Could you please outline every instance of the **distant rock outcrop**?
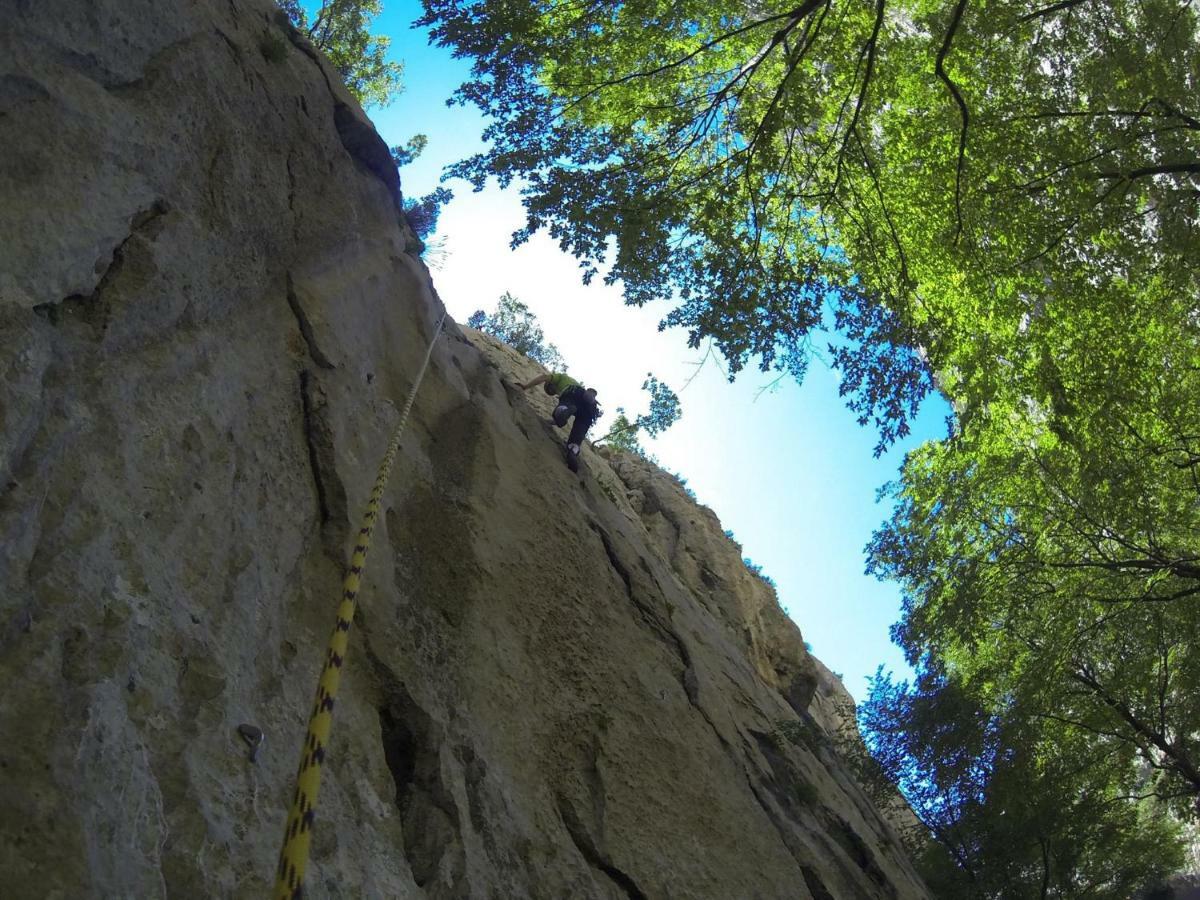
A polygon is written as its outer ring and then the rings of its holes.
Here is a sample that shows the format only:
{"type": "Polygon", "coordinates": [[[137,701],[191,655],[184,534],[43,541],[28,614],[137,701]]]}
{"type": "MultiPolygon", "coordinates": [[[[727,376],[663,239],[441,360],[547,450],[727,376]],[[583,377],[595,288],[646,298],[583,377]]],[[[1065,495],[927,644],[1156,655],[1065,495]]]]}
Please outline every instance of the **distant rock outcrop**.
{"type": "MultiPolygon", "coordinates": [[[[441,307],[403,219],[386,147],[333,73],[267,2],[190,3],[183,0],[5,3],[0,55],[0,675],[7,686],[0,704],[0,869],[5,898],[262,896],[269,890],[301,741],[352,530],[441,307]],[[246,722],[266,738],[252,763],[237,731],[246,722]]],[[[827,733],[847,720],[823,701],[823,675],[767,587],[747,571],[712,513],[694,504],[671,478],[637,457],[587,455],[582,477],[567,472],[543,400],[505,385],[531,364],[449,323],[432,356],[375,535],[350,647],[318,815],[306,893],[315,897],[917,898],[927,896],[890,830],[834,754],[781,737],[781,723],[803,721],[827,733]]]]}

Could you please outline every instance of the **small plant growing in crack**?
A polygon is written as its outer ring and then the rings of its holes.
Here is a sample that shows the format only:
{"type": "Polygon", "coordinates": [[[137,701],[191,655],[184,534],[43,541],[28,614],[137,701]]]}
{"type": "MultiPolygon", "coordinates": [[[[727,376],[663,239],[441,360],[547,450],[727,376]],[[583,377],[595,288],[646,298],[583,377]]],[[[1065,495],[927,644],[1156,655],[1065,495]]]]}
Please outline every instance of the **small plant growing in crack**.
{"type": "Polygon", "coordinates": [[[817,789],[811,782],[801,779],[797,779],[793,785],[793,791],[796,799],[801,805],[808,806],[815,805],[819,799],[819,795],[817,789]]]}
{"type": "Polygon", "coordinates": [[[796,746],[803,746],[810,751],[815,753],[825,742],[825,737],[816,723],[808,720],[777,720],[773,733],[779,745],[786,742],[796,746]]]}
{"type": "Polygon", "coordinates": [[[274,64],[281,64],[287,58],[287,43],[282,36],[272,31],[265,31],[259,39],[258,46],[260,53],[267,62],[274,64]]]}

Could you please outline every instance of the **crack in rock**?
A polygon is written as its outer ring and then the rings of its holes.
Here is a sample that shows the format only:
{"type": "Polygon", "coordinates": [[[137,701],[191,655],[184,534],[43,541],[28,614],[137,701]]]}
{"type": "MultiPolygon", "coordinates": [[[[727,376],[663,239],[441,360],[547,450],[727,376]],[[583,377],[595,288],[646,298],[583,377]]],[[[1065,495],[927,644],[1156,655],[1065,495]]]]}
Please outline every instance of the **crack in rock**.
{"type": "Polygon", "coordinates": [[[300,372],[300,388],[305,438],[316,492],[324,552],[335,561],[342,564],[342,546],[348,522],[348,504],[345,488],[336,471],[336,458],[332,431],[325,413],[327,402],[323,391],[309,369],[300,372]]]}
{"type": "Polygon", "coordinates": [[[458,882],[463,874],[462,824],[458,806],[442,772],[439,749],[445,740],[443,728],[417,701],[391,668],[374,653],[368,641],[365,654],[381,690],[378,713],[383,754],[395,787],[394,801],[401,818],[405,854],[416,886],[424,888],[448,878],[451,884],[458,882]]]}
{"type": "Polygon", "coordinates": [[[352,158],[381,180],[387,188],[398,211],[403,209],[400,178],[390,150],[371,124],[340,97],[329,77],[320,53],[311,42],[284,18],[285,28],[289,41],[316,64],[324,79],[334,104],[334,127],[343,146],[352,158]]]}
{"type": "Polygon", "coordinates": [[[557,807],[564,825],[575,846],[591,867],[604,875],[624,893],[631,900],[647,900],[646,894],[642,891],[632,877],[613,864],[610,858],[597,847],[580,820],[573,807],[564,797],[558,796],[557,807]]]}
{"type": "Polygon", "coordinates": [[[324,369],[334,369],[335,365],[329,359],[318,345],[311,323],[294,289],[293,277],[289,271],[287,275],[287,286],[286,291],[288,304],[297,322],[299,329],[307,347],[309,355],[317,366],[324,369]]]}
{"type": "Polygon", "coordinates": [[[802,866],[801,871],[806,886],[812,896],[813,900],[837,900],[829,891],[815,870],[808,866],[802,866]]]}
{"type": "Polygon", "coordinates": [[[111,303],[106,301],[105,294],[126,266],[132,242],[139,241],[151,244],[161,231],[162,225],[161,219],[169,210],[168,204],[160,197],[149,206],[135,212],[130,218],[129,233],[112,250],[96,284],[88,295],[74,294],[57,301],[40,304],[33,307],[33,312],[57,327],[70,320],[80,320],[91,329],[96,340],[102,338],[107,329],[111,316],[111,303]]]}
{"type": "Polygon", "coordinates": [[[672,647],[681,664],[680,683],[689,701],[705,718],[721,740],[722,744],[726,743],[707,714],[699,705],[699,682],[691,656],[686,644],[669,621],[664,621],[662,616],[638,596],[634,589],[631,573],[620,559],[608,534],[594,522],[589,524],[599,536],[610,564],[624,584],[627,595],[635,607],[641,620],[658,636],[672,647]]]}

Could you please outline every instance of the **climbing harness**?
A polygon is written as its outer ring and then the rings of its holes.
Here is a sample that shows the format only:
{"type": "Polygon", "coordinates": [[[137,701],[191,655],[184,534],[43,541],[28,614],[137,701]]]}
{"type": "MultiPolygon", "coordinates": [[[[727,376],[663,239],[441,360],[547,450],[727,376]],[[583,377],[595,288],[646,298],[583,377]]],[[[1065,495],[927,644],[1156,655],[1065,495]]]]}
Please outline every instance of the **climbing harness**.
{"type": "Polygon", "coordinates": [[[277,872],[274,895],[277,900],[293,900],[301,897],[303,881],[308,859],[322,770],[331,731],[333,710],[337,695],[358,593],[373,530],[403,431],[445,319],[444,312],[434,330],[429,345],[383,459],[367,505],[349,567],[346,572],[335,625],[329,641],[297,773],[297,784],[287,821],[277,872]]]}

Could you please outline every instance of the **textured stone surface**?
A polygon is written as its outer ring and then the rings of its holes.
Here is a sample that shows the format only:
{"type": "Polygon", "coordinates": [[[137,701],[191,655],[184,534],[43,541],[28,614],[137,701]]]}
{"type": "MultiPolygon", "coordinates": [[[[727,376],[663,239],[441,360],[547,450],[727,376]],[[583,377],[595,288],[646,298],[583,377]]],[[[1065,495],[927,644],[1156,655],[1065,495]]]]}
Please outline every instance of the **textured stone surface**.
{"type": "MultiPolygon", "coordinates": [[[[0,861],[4,897],[254,897],[268,891],[312,692],[337,601],[345,549],[441,307],[398,212],[399,183],[363,113],[267,2],[0,0],[0,614],[0,861]],[[236,730],[242,722],[261,727],[267,739],[252,764],[236,730]]],[[[796,631],[735,558],[712,514],[691,504],[669,477],[630,457],[608,463],[589,450],[582,478],[567,473],[541,400],[506,386],[516,370],[493,345],[482,354],[452,322],[439,340],[402,447],[366,571],[321,796],[307,891],[313,897],[851,898],[925,896],[889,831],[831,753],[781,740],[777,724],[804,716],[821,680],[796,631]]]]}

